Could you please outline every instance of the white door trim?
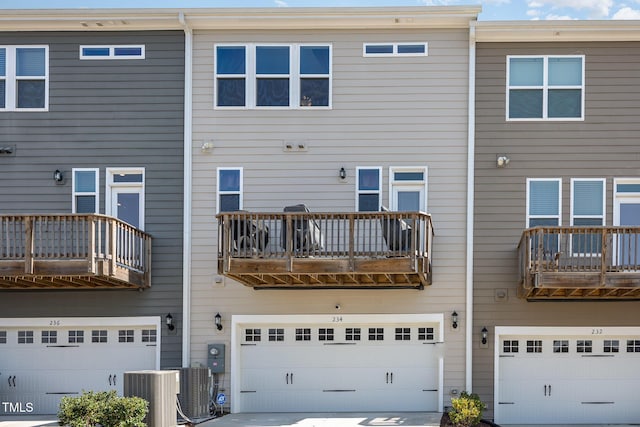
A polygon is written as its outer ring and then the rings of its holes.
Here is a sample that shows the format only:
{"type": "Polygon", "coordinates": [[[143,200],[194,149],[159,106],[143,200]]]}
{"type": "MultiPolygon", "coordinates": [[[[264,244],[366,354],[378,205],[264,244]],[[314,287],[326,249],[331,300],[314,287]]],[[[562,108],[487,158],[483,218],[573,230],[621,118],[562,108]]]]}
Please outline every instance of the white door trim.
{"type": "Polygon", "coordinates": [[[124,193],[140,194],[139,219],[139,229],[144,231],[145,221],[145,206],[146,202],[145,191],[145,184],[146,180],[144,167],[122,167],[120,168],[106,168],[105,177],[105,183],[106,187],[105,194],[105,214],[111,216],[117,216],[117,209],[114,208],[116,199],[113,195],[120,191],[124,193]],[[113,176],[117,174],[142,174],[142,182],[114,182],[113,176]]]}
{"type": "MultiPolygon", "coordinates": [[[[379,315],[341,314],[307,315],[233,315],[231,321],[231,351],[230,356],[231,370],[231,412],[236,413],[240,411],[240,394],[241,362],[240,358],[241,352],[240,348],[242,341],[242,324],[289,324],[294,323],[299,325],[306,324],[323,324],[332,323],[342,325],[350,324],[379,323],[395,324],[408,323],[437,323],[440,342],[444,342],[444,313],[435,313],[433,314],[383,314],[379,315]]],[[[439,380],[438,411],[443,412],[444,353],[439,355],[439,380]]]]}

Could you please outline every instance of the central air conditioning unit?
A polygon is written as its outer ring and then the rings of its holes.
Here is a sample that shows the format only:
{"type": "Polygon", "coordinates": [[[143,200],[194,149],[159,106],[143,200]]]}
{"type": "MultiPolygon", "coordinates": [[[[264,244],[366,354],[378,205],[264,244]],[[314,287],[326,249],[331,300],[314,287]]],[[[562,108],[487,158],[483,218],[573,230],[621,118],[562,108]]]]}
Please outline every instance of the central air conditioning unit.
{"type": "Polygon", "coordinates": [[[179,380],[179,372],[175,370],[171,371],[149,371],[141,371],[125,372],[123,385],[124,397],[130,397],[135,396],[143,398],[149,402],[149,412],[145,418],[145,422],[148,427],[177,427],[177,395],[180,387],[179,380]]]}
{"type": "Polygon", "coordinates": [[[180,391],[178,397],[182,411],[187,418],[191,420],[209,416],[209,399],[211,382],[211,373],[208,367],[192,367],[188,368],[182,368],[178,369],[180,376],[180,391]]]}

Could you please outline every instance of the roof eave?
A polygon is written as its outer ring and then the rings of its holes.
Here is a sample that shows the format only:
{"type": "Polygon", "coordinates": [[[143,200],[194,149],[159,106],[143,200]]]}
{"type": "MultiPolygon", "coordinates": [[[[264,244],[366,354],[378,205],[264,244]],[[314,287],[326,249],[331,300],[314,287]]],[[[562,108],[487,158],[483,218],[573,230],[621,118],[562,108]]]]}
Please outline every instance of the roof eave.
{"type": "Polygon", "coordinates": [[[632,20],[622,20],[606,21],[586,20],[584,21],[486,21],[474,23],[477,42],[586,42],[609,41],[640,41],[640,21],[632,20]]]}

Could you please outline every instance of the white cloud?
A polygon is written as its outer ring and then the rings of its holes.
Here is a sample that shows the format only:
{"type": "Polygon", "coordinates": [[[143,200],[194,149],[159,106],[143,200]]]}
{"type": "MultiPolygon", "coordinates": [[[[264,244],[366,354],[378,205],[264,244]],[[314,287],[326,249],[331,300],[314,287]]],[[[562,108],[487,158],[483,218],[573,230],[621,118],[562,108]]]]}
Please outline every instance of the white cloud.
{"type": "Polygon", "coordinates": [[[285,1],[281,0],[275,0],[275,2],[276,6],[281,7],[288,7],[288,5],[285,1]]]}
{"type": "Polygon", "coordinates": [[[621,19],[619,20],[628,19],[640,19],[640,10],[636,10],[629,7],[624,7],[619,10],[613,15],[612,19],[621,19]]]}
{"type": "Polygon", "coordinates": [[[545,16],[545,20],[573,20],[578,19],[565,15],[559,15],[549,14],[545,16]]]}
{"type": "Polygon", "coordinates": [[[549,19],[574,19],[568,16],[572,11],[579,12],[586,12],[587,17],[593,19],[603,19],[608,17],[610,10],[613,6],[614,0],[531,0],[528,4],[529,9],[547,9],[557,13],[548,13],[549,19]],[[556,12],[560,11],[565,12],[562,14],[556,12]]]}
{"type": "Polygon", "coordinates": [[[540,13],[540,11],[535,9],[531,9],[526,12],[526,14],[532,18],[539,17],[540,13]]]}

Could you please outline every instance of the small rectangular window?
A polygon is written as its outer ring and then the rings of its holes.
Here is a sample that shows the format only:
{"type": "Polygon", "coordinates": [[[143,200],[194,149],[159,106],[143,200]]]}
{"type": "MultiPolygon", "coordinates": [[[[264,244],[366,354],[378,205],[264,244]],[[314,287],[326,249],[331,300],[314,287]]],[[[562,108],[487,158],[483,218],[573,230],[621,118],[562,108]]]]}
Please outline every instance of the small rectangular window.
{"type": "Polygon", "coordinates": [[[295,337],[296,341],[310,341],[311,339],[311,329],[309,328],[296,328],[295,334],[296,338],[295,337]]]}
{"type": "Polygon", "coordinates": [[[542,341],[540,340],[527,340],[527,347],[526,349],[527,353],[542,353],[542,341]]]}
{"type": "Polygon", "coordinates": [[[569,341],[567,340],[554,340],[553,343],[553,352],[556,353],[568,353],[569,351],[569,341]]]}
{"type": "Polygon", "coordinates": [[[408,341],[411,339],[410,336],[410,328],[395,328],[395,340],[398,341],[408,341]]]}
{"type": "Polygon", "coordinates": [[[318,333],[318,337],[319,341],[333,341],[334,339],[334,329],[332,328],[319,328],[318,333]]]}
{"type": "Polygon", "coordinates": [[[74,168],[72,171],[72,189],[73,193],[72,198],[72,213],[98,213],[99,193],[99,169],[95,168],[74,168]]]}
{"type": "Polygon", "coordinates": [[[41,342],[44,344],[53,344],[57,343],[57,331],[42,331],[41,334],[41,342]]]}
{"type": "Polygon", "coordinates": [[[619,351],[619,340],[604,340],[603,347],[603,352],[606,353],[618,353],[619,351]]]}
{"type": "Polygon", "coordinates": [[[7,331],[0,331],[0,344],[6,344],[7,342],[7,331]]]}
{"type": "Polygon", "coordinates": [[[403,43],[367,43],[363,44],[363,56],[367,57],[368,56],[372,57],[379,56],[379,57],[386,56],[428,56],[428,43],[424,42],[405,42],[403,43]]]}
{"type": "Polygon", "coordinates": [[[345,340],[348,341],[360,341],[361,339],[361,328],[346,328],[345,335],[345,340]]]}
{"type": "Polygon", "coordinates": [[[134,330],[119,330],[118,333],[118,342],[121,343],[130,343],[134,342],[134,330]]]}
{"type": "Polygon", "coordinates": [[[580,120],[584,118],[584,55],[568,56],[507,56],[507,120],[580,120]]]}
{"type": "Polygon", "coordinates": [[[245,330],[245,342],[260,342],[261,340],[261,329],[257,328],[251,329],[253,328],[250,328],[245,330]]]}
{"type": "Polygon", "coordinates": [[[519,351],[519,341],[517,340],[504,340],[503,343],[503,353],[518,353],[519,351]]]}
{"type": "Polygon", "coordinates": [[[84,341],[84,331],[80,330],[71,330],[69,331],[68,332],[68,341],[70,344],[79,343],[83,343],[84,341]]]}
{"type": "Polygon", "coordinates": [[[592,345],[592,340],[577,340],[576,347],[577,353],[592,353],[593,346],[592,345]]]}
{"type": "Polygon", "coordinates": [[[112,46],[106,45],[104,46],[80,46],[80,60],[94,60],[117,59],[145,59],[145,45],[122,45],[112,46]]]}
{"type": "Polygon", "coordinates": [[[143,329],[142,332],[142,342],[145,343],[153,343],[157,342],[157,331],[154,329],[143,329]]]}
{"type": "Polygon", "coordinates": [[[364,167],[357,167],[357,186],[356,190],[357,194],[357,211],[362,212],[379,211],[382,203],[381,204],[382,171],[381,167],[372,168],[364,167]]]}
{"type": "Polygon", "coordinates": [[[384,328],[369,328],[369,341],[383,341],[384,339],[384,328]]]}
{"type": "Polygon", "coordinates": [[[269,337],[268,335],[268,340],[271,342],[283,342],[284,340],[284,329],[282,328],[270,328],[268,331],[269,337]]]}
{"type": "Polygon", "coordinates": [[[424,341],[427,340],[434,340],[435,335],[434,332],[434,328],[432,327],[428,327],[426,328],[419,328],[418,331],[418,340],[424,341]]]}
{"type": "Polygon", "coordinates": [[[107,330],[92,330],[92,343],[107,343],[107,330]]]}
{"type": "Polygon", "coordinates": [[[237,211],[242,209],[243,168],[218,168],[217,176],[218,184],[218,212],[224,212],[237,211]]]}
{"type": "Polygon", "coordinates": [[[34,332],[32,331],[18,331],[18,344],[30,344],[34,343],[34,332]]]}
{"type": "Polygon", "coordinates": [[[640,340],[627,340],[627,352],[630,353],[640,353],[640,340]]]}

